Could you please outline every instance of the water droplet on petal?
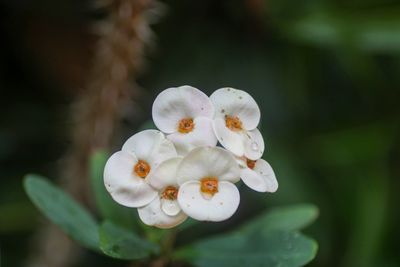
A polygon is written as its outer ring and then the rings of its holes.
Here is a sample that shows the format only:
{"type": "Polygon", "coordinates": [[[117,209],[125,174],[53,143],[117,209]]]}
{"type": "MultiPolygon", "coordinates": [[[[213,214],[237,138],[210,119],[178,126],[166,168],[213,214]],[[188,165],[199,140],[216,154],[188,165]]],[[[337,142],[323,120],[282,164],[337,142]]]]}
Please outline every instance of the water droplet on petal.
{"type": "Polygon", "coordinates": [[[258,151],[259,147],[257,143],[256,142],[252,142],[251,145],[251,149],[254,151],[258,151]]]}

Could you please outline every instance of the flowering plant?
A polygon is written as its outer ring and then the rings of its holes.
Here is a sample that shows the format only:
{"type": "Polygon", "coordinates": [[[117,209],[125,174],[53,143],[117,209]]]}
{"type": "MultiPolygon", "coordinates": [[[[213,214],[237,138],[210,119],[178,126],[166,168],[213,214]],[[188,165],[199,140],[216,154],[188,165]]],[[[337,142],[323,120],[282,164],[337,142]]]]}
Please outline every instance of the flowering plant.
{"type": "Polygon", "coordinates": [[[264,151],[263,137],[257,127],[260,120],[260,110],[255,100],[246,92],[231,88],[223,88],[216,91],[209,97],[199,90],[190,86],[182,86],[167,89],[160,93],[154,101],[152,112],[154,123],[162,132],[155,130],[145,130],[134,135],[126,141],[121,150],[112,155],[107,162],[104,172],[104,179],[107,190],[115,201],[124,206],[138,208],[139,217],[145,224],[163,228],[173,227],[185,221],[187,216],[200,221],[222,221],[231,217],[238,208],[240,200],[239,191],[235,185],[240,179],[252,189],[261,192],[276,192],[278,185],[273,170],[265,160],[260,159],[264,151]],[[223,148],[216,146],[218,141],[223,148]]]}
{"type": "Polygon", "coordinates": [[[99,217],[103,220],[101,224],[87,211],[61,190],[37,175],[27,175],[24,185],[28,195],[37,207],[72,238],[88,248],[114,258],[152,262],[161,266],[178,262],[185,262],[197,266],[302,266],[314,258],[317,248],[316,242],[298,232],[316,219],[318,211],[313,205],[305,204],[275,209],[245,222],[234,220],[233,224],[242,223],[237,229],[229,232],[225,228],[226,224],[208,231],[211,226],[198,221],[220,222],[231,218],[239,208],[241,183],[258,192],[276,192],[279,186],[271,166],[262,158],[265,147],[263,138],[258,128],[260,120],[260,110],[255,100],[246,91],[230,88],[217,89],[210,97],[190,85],[165,89],[155,99],[152,110],[153,122],[158,129],[146,129],[135,134],[124,143],[121,149],[109,157],[103,152],[94,153],[91,166],[91,181],[99,217]],[[137,208],[137,213],[132,213],[132,208],[137,208]],[[219,235],[213,236],[216,231],[219,235]]]}

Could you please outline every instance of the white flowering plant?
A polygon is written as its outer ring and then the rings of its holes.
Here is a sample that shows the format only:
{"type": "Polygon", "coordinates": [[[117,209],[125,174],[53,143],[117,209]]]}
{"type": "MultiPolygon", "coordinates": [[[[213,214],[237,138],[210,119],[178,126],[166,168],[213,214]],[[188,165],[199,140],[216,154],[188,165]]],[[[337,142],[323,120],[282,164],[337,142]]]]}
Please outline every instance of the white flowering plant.
{"type": "Polygon", "coordinates": [[[216,90],[210,97],[192,86],[181,86],[166,89],[157,96],[152,106],[152,119],[157,129],[145,129],[133,135],[123,144],[121,149],[109,157],[103,152],[94,153],[91,167],[91,179],[99,217],[103,220],[101,224],[89,213],[62,191],[41,177],[30,175],[25,179],[25,188],[32,201],[42,212],[75,240],[88,248],[118,259],[137,260],[150,262],[159,261],[166,266],[184,262],[196,266],[302,266],[314,258],[317,248],[316,242],[300,233],[301,229],[311,223],[317,216],[318,210],[312,205],[304,204],[283,208],[278,208],[249,220],[240,219],[240,198],[243,185],[260,193],[275,193],[278,188],[278,182],[270,164],[262,158],[265,148],[263,137],[259,129],[261,114],[260,109],[253,97],[245,91],[227,87],[216,90]],[[225,222],[214,227],[205,222],[225,222]],[[227,231],[231,226],[241,224],[236,230],[227,231]],[[214,229],[207,234],[207,228],[214,229]],[[233,216],[238,211],[239,216],[233,216]]]}

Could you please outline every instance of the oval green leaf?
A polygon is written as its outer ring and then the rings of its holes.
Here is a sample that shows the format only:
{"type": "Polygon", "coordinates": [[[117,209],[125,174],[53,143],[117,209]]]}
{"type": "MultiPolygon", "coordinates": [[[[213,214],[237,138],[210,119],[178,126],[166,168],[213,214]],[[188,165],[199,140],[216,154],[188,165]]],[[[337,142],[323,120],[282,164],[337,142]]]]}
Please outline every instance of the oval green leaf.
{"type": "Polygon", "coordinates": [[[270,231],[280,230],[285,231],[298,230],[302,229],[306,227],[315,221],[319,214],[319,210],[315,205],[309,204],[299,204],[291,206],[275,208],[261,216],[253,220],[240,229],[243,231],[249,231],[254,230],[261,231],[265,232],[270,231]]]}
{"type": "Polygon", "coordinates": [[[86,247],[98,251],[98,225],[92,216],[81,206],[67,194],[44,178],[36,175],[27,175],[24,180],[24,187],[27,194],[36,207],[49,219],[58,226],[73,239],[80,243],[86,247]]]}
{"type": "Polygon", "coordinates": [[[107,255],[114,258],[128,260],[132,260],[141,259],[150,256],[151,254],[155,254],[159,253],[159,247],[155,244],[143,239],[142,239],[132,232],[109,221],[106,221],[101,225],[99,230],[100,242],[100,249],[107,255]]]}
{"type": "Polygon", "coordinates": [[[175,256],[179,259],[188,260],[198,267],[238,267],[247,266],[292,267],[303,266],[309,262],[315,257],[317,250],[317,245],[315,241],[297,232],[274,231],[267,234],[269,235],[262,235],[255,233],[248,235],[241,233],[230,234],[201,241],[189,247],[178,252],[175,256]]]}

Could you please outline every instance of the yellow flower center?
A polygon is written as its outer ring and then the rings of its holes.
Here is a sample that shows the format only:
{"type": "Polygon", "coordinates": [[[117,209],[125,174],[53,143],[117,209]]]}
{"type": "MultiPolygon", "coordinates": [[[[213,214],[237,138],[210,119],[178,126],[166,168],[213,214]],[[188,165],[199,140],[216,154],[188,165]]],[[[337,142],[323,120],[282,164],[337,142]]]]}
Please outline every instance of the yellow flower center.
{"type": "Polygon", "coordinates": [[[201,192],[208,194],[209,194],[212,196],[216,193],[218,192],[218,179],[215,177],[206,177],[201,180],[201,186],[200,188],[201,192]]]}
{"type": "Polygon", "coordinates": [[[243,129],[242,127],[242,123],[240,119],[236,116],[231,116],[225,115],[225,117],[226,127],[233,131],[239,131],[243,129]]]}
{"type": "Polygon", "coordinates": [[[192,131],[194,127],[195,126],[192,118],[184,118],[179,121],[178,127],[178,131],[181,133],[188,133],[192,131]]]}
{"type": "Polygon", "coordinates": [[[134,171],[139,177],[144,178],[147,176],[150,171],[150,165],[145,161],[141,160],[140,159],[134,167],[134,171]]]}

